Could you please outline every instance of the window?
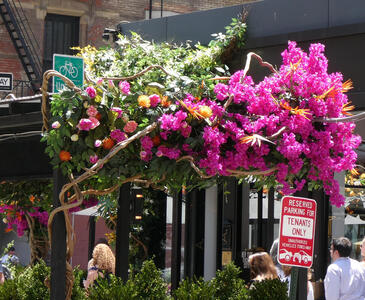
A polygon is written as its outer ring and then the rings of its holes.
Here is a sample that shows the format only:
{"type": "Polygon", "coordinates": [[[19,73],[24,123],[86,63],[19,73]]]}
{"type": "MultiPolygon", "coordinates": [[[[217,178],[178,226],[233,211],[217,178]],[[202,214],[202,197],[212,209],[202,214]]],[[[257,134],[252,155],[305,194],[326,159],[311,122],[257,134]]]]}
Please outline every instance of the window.
{"type": "Polygon", "coordinates": [[[71,55],[76,53],[69,48],[79,45],[79,30],[80,22],[79,17],[51,14],[47,14],[45,19],[44,42],[44,52],[43,71],[47,70],[52,69],[53,61],[52,62],[54,53],[71,55]]]}

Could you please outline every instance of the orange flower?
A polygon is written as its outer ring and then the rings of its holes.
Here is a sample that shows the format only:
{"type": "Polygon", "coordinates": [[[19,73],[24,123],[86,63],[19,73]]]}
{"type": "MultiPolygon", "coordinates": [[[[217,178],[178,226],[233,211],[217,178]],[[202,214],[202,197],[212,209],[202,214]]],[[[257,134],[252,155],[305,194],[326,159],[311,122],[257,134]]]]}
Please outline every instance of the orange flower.
{"type": "Polygon", "coordinates": [[[167,108],[168,107],[171,105],[171,101],[168,101],[168,96],[163,96],[161,100],[161,104],[162,106],[167,108]]]}
{"type": "Polygon", "coordinates": [[[72,157],[71,156],[70,152],[63,150],[61,150],[59,154],[59,157],[61,161],[67,161],[71,160],[72,157]]]}
{"type": "Polygon", "coordinates": [[[354,168],[353,167],[350,171],[353,176],[358,176],[360,173],[354,168]]]}
{"type": "Polygon", "coordinates": [[[353,88],[351,79],[349,79],[342,84],[342,90],[340,90],[344,93],[353,88]]]}
{"type": "Polygon", "coordinates": [[[199,109],[199,111],[200,115],[204,118],[208,118],[212,116],[212,111],[210,107],[206,106],[201,106],[199,109]]]}
{"type": "Polygon", "coordinates": [[[290,73],[294,73],[298,68],[302,59],[301,57],[296,64],[295,62],[294,65],[291,61],[290,64],[290,69],[285,76],[285,77],[289,75],[290,73]]]}
{"type": "Polygon", "coordinates": [[[7,227],[5,230],[6,233],[7,231],[7,233],[12,231],[12,228],[7,227]]]}
{"type": "Polygon", "coordinates": [[[149,108],[151,105],[149,97],[146,95],[140,95],[137,100],[139,105],[140,106],[145,108],[149,108]]]}
{"type": "Polygon", "coordinates": [[[33,203],[34,203],[35,198],[32,194],[29,198],[30,202],[33,203]]]}
{"type": "Polygon", "coordinates": [[[103,148],[107,150],[111,149],[114,145],[115,144],[113,140],[110,138],[105,138],[103,141],[103,148]]]}
{"type": "Polygon", "coordinates": [[[154,146],[156,147],[160,145],[161,141],[160,137],[157,135],[153,137],[152,140],[154,146]]]}
{"type": "Polygon", "coordinates": [[[350,116],[352,116],[352,113],[348,112],[354,109],[356,107],[353,105],[349,105],[351,104],[351,100],[350,102],[344,104],[342,108],[342,114],[350,116]]]}

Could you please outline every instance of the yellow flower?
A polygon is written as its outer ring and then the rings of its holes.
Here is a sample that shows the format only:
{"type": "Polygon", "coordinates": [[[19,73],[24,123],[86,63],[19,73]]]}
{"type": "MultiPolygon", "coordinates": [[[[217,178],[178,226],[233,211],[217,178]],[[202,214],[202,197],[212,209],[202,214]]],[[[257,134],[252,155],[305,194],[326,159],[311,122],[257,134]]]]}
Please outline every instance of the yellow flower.
{"type": "Polygon", "coordinates": [[[212,116],[212,111],[210,107],[206,106],[201,106],[199,109],[199,111],[200,115],[204,118],[208,118],[212,116]]]}
{"type": "Polygon", "coordinates": [[[151,104],[150,105],[150,100],[148,96],[146,95],[142,95],[138,97],[138,105],[145,108],[149,108],[151,104]]]}

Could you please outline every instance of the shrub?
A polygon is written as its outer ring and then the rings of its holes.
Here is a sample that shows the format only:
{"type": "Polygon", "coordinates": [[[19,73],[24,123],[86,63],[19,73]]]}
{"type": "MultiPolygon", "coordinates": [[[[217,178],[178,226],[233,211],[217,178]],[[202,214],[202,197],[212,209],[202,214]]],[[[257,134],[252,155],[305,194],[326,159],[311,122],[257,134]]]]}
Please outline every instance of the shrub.
{"type": "Polygon", "coordinates": [[[48,288],[44,285],[44,281],[46,277],[50,275],[50,268],[46,266],[46,264],[41,260],[40,262],[33,266],[28,267],[24,269],[24,273],[23,271],[16,280],[17,284],[16,289],[20,300],[40,300],[49,299],[50,296],[48,288]]]}
{"type": "Polygon", "coordinates": [[[195,278],[193,279],[186,279],[181,282],[179,288],[173,292],[173,299],[178,300],[211,300],[215,299],[215,290],[211,282],[205,281],[201,278],[195,278]]]}
{"type": "Polygon", "coordinates": [[[214,286],[215,292],[215,299],[226,300],[247,299],[247,288],[245,287],[245,283],[243,279],[239,278],[239,275],[241,272],[240,268],[236,266],[233,263],[229,263],[223,270],[218,270],[215,277],[212,281],[212,285],[214,286]]]}
{"type": "Polygon", "coordinates": [[[284,282],[280,281],[280,279],[274,279],[272,280],[264,280],[259,282],[255,282],[251,287],[249,290],[249,299],[252,300],[287,300],[288,298],[288,293],[287,284],[284,282]]]}
{"type": "Polygon", "coordinates": [[[15,280],[6,280],[3,285],[0,285],[0,299],[3,300],[20,300],[20,299],[17,292],[17,281],[15,280]]]}
{"type": "Polygon", "coordinates": [[[73,270],[75,279],[74,284],[72,290],[72,295],[71,300],[87,300],[85,290],[83,286],[83,280],[86,276],[85,271],[81,270],[77,267],[76,266],[73,270]]]}
{"type": "Polygon", "coordinates": [[[163,280],[161,271],[157,269],[153,261],[152,260],[148,260],[143,263],[141,271],[135,275],[132,273],[129,280],[128,279],[127,285],[131,285],[136,292],[137,296],[137,299],[142,299],[159,300],[168,299],[167,292],[167,283],[163,280]]]}
{"type": "Polygon", "coordinates": [[[102,299],[113,300],[133,300],[138,299],[135,292],[130,285],[124,285],[122,280],[114,275],[110,275],[108,279],[99,277],[96,281],[96,283],[88,289],[89,294],[88,299],[91,300],[98,300],[102,299]]]}

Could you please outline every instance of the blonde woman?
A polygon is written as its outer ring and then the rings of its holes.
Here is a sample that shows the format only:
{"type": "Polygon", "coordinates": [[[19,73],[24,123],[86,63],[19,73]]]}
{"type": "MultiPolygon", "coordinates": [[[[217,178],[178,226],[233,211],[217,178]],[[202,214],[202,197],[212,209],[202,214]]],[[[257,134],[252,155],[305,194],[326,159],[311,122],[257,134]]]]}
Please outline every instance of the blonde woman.
{"type": "Polygon", "coordinates": [[[274,279],[278,278],[277,272],[274,264],[269,254],[265,252],[260,252],[250,255],[249,260],[249,261],[251,277],[252,282],[265,280],[266,279],[274,279]]]}
{"type": "Polygon", "coordinates": [[[87,279],[83,282],[86,289],[93,284],[93,283],[99,276],[103,278],[107,277],[111,274],[115,274],[115,257],[112,251],[108,245],[104,244],[98,244],[94,247],[92,258],[88,265],[88,272],[87,279]]]}

